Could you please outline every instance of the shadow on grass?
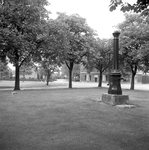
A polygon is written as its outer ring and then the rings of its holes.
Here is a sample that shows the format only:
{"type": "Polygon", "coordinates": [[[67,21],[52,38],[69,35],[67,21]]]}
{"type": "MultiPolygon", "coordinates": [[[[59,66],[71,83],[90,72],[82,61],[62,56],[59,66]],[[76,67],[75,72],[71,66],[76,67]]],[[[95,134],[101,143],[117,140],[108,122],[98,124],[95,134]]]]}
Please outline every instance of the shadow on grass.
{"type": "Polygon", "coordinates": [[[0,86],[0,89],[13,88],[13,86],[0,86]]]}

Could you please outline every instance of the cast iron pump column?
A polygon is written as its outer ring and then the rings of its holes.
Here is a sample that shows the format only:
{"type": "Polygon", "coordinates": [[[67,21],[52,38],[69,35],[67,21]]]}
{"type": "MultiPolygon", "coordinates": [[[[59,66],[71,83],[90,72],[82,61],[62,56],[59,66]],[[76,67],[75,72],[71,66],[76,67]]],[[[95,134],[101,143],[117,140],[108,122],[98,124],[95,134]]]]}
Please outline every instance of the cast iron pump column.
{"type": "Polygon", "coordinates": [[[109,85],[108,94],[111,94],[122,95],[122,91],[120,83],[121,81],[121,73],[119,71],[119,51],[118,53],[119,49],[119,38],[120,32],[116,31],[113,34],[114,38],[113,43],[114,41],[113,46],[113,69],[112,73],[110,75],[109,82],[110,80],[109,85]]]}

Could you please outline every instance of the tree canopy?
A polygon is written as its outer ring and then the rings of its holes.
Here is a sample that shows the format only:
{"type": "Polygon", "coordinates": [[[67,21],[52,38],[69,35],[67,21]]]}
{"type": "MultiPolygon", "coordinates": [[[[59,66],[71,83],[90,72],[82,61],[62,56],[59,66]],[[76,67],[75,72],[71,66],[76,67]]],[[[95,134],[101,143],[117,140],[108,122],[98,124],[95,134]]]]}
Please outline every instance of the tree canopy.
{"type": "Polygon", "coordinates": [[[31,56],[35,53],[38,43],[37,44],[38,39],[38,35],[42,34],[43,30],[43,25],[44,25],[46,21],[45,21],[48,17],[48,13],[44,7],[44,6],[48,4],[48,0],[10,0],[12,1],[7,0],[3,0],[3,3],[1,4],[0,13],[0,43],[4,46],[1,50],[3,56],[7,56],[8,57],[10,62],[14,65],[16,69],[15,82],[15,86],[14,90],[18,90],[20,89],[19,82],[19,69],[24,62],[28,62],[31,60],[31,56]]]}
{"type": "Polygon", "coordinates": [[[59,13],[57,20],[58,21],[64,26],[66,39],[66,44],[65,48],[61,48],[59,51],[61,60],[66,63],[67,66],[69,70],[69,88],[72,88],[72,72],[74,64],[78,64],[81,63],[82,57],[85,55],[87,47],[87,37],[92,36],[96,33],[90,28],[86,22],[86,19],[83,18],[76,14],[74,15],[70,15],[70,16],[63,13],[59,13]]]}
{"type": "MultiPolygon", "coordinates": [[[[119,24],[118,28],[121,30],[120,41],[120,48],[121,60],[123,57],[123,68],[131,72],[132,75],[131,80],[131,85],[130,89],[134,89],[134,78],[138,70],[143,70],[143,66],[145,66],[145,63],[143,62],[143,58],[146,58],[147,53],[144,52],[146,43],[148,40],[148,33],[146,32],[148,27],[147,18],[145,17],[143,17],[137,14],[126,14],[125,17],[126,17],[125,21],[120,24],[119,24]],[[143,46],[144,48],[144,49],[142,48],[143,46]]],[[[145,62],[145,59],[144,60],[145,62]]]]}
{"type": "Polygon", "coordinates": [[[149,1],[147,0],[136,0],[136,3],[132,4],[131,4],[128,2],[123,2],[123,0],[111,0],[110,3],[110,11],[116,10],[115,9],[119,6],[121,7],[121,11],[125,12],[128,11],[133,11],[137,13],[140,12],[142,12],[147,15],[149,11],[148,7],[149,5],[149,1]]]}
{"type": "Polygon", "coordinates": [[[111,66],[111,59],[112,49],[113,51],[112,43],[111,39],[108,40],[104,39],[102,40],[98,40],[97,42],[97,46],[95,50],[95,54],[97,54],[93,57],[95,57],[95,67],[96,69],[99,73],[99,82],[98,87],[101,87],[102,85],[102,76],[103,72],[107,71],[108,67],[110,70],[111,66]]]}
{"type": "Polygon", "coordinates": [[[101,87],[102,85],[102,78],[103,72],[107,71],[108,67],[109,69],[111,65],[111,60],[112,48],[113,50],[112,46],[112,42],[110,38],[109,40],[103,39],[99,39],[100,38],[93,40],[93,39],[88,41],[88,45],[90,42],[90,47],[89,47],[90,49],[88,50],[86,55],[83,60],[83,64],[85,68],[86,69],[88,74],[91,74],[89,73],[95,70],[98,72],[99,72],[99,80],[98,87],[101,87]]]}

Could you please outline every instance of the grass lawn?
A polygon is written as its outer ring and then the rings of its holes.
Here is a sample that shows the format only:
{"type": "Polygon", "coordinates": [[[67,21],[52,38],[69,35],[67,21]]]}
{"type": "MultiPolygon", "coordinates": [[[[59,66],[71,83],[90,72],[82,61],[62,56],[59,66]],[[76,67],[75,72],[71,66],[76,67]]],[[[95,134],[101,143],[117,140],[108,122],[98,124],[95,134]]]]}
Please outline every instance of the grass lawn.
{"type": "Polygon", "coordinates": [[[12,94],[12,91],[0,91],[0,150],[149,150],[149,92],[141,91],[137,91],[123,90],[123,94],[128,94],[130,99],[130,103],[135,104],[137,108],[118,108],[114,106],[107,105],[96,100],[101,99],[101,94],[107,92],[107,88],[84,88],[64,89],[60,89],[28,90],[18,91],[17,94],[12,94]]]}
{"type": "MultiPolygon", "coordinates": [[[[46,85],[46,82],[40,81],[20,81],[20,89],[47,89],[51,88],[64,87],[68,87],[68,83],[61,83],[53,82],[49,82],[49,86],[46,85]]],[[[14,89],[15,81],[0,81],[0,90],[12,90],[14,89]]]]}

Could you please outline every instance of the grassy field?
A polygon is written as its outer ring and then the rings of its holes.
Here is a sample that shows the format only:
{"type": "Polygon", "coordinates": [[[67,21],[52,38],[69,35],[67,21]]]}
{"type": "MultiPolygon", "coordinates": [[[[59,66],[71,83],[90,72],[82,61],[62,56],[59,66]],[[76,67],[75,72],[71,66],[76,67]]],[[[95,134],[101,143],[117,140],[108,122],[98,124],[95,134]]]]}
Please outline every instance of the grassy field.
{"type": "MultiPolygon", "coordinates": [[[[46,82],[40,81],[20,81],[20,88],[21,90],[24,89],[22,90],[27,89],[47,89],[51,88],[64,87],[68,87],[68,82],[61,82],[63,83],[59,82],[49,82],[49,86],[46,85],[46,82]]],[[[0,81],[0,90],[12,90],[14,89],[15,81],[0,81]]]]}
{"type": "Polygon", "coordinates": [[[107,92],[107,88],[82,88],[66,89],[60,88],[62,89],[27,90],[17,91],[17,94],[12,94],[12,91],[0,91],[0,150],[149,150],[149,92],[143,91],[137,91],[123,90],[123,94],[128,94],[130,99],[130,103],[135,105],[137,108],[118,108],[114,106],[107,105],[101,102],[101,94],[107,92]]]}

